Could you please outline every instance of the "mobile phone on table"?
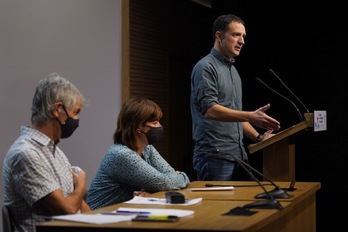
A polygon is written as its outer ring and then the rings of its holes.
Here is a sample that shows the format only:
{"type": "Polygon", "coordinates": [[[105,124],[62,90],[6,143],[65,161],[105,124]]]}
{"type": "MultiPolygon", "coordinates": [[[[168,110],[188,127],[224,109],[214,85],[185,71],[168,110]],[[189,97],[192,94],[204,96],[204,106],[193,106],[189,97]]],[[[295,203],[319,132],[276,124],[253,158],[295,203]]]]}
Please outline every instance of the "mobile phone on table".
{"type": "Polygon", "coordinates": [[[179,220],[179,217],[174,215],[164,215],[166,216],[160,215],[139,215],[132,219],[132,221],[139,221],[156,222],[174,222],[179,220]]]}

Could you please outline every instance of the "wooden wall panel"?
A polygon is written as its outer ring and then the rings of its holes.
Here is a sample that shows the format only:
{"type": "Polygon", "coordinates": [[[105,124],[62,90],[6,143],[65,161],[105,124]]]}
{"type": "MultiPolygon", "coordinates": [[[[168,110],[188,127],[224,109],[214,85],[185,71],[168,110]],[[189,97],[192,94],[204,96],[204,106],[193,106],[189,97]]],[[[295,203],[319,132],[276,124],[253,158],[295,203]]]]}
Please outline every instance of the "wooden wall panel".
{"type": "Polygon", "coordinates": [[[167,43],[167,29],[165,21],[166,9],[167,1],[141,0],[129,0],[129,7],[130,11],[129,18],[129,37],[130,41],[129,48],[129,62],[130,66],[129,75],[129,97],[141,96],[149,98],[159,104],[163,112],[163,116],[161,123],[165,130],[164,136],[155,146],[168,161],[169,157],[169,139],[168,110],[169,106],[168,97],[168,56],[167,52],[168,48],[167,43]]]}
{"type": "Polygon", "coordinates": [[[193,150],[191,134],[191,118],[189,106],[190,86],[190,73],[195,62],[210,51],[212,44],[210,28],[212,21],[212,10],[188,0],[123,0],[129,13],[124,19],[129,20],[128,25],[123,23],[128,27],[127,35],[124,50],[124,63],[130,66],[125,68],[124,77],[129,79],[125,80],[123,94],[123,101],[130,97],[143,96],[155,101],[163,109],[163,117],[160,123],[164,126],[165,132],[163,138],[155,146],[165,159],[177,170],[184,171],[194,180],[195,176],[192,170],[192,154],[193,150]]]}

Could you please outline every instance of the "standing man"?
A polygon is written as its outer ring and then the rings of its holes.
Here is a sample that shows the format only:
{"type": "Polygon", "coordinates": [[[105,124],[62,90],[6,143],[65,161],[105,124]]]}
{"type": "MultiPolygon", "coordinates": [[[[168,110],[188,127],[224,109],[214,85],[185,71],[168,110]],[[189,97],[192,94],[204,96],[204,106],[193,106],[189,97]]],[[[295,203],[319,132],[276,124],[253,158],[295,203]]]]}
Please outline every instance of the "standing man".
{"type": "Polygon", "coordinates": [[[5,157],[3,165],[4,193],[4,205],[8,206],[12,219],[15,231],[35,231],[37,224],[43,222],[53,215],[74,214],[80,212],[88,212],[90,208],[83,199],[86,190],[85,173],[83,170],[76,170],[72,168],[67,157],[57,145],[61,139],[69,137],[79,125],[79,121],[78,117],[85,101],[85,99],[78,89],[71,82],[57,74],[53,73],[39,81],[32,101],[31,112],[31,126],[22,126],[20,129],[20,135],[10,148],[5,157]]]}
{"type": "Polygon", "coordinates": [[[198,180],[234,180],[234,174],[238,166],[236,162],[232,162],[219,159],[214,159],[207,156],[218,152],[231,156],[232,161],[234,156],[247,161],[248,159],[243,142],[244,135],[256,142],[266,139],[274,135],[272,132],[280,128],[280,123],[264,112],[271,106],[268,104],[254,111],[243,111],[242,106],[242,84],[241,79],[234,65],[235,59],[239,54],[245,42],[246,30],[242,19],[232,14],[226,14],[218,17],[214,22],[212,30],[214,43],[210,53],[204,57],[194,66],[191,76],[191,110],[193,127],[192,130],[194,146],[193,163],[194,170],[196,171],[198,180]],[[260,135],[251,124],[267,130],[264,134],[260,135]]]}

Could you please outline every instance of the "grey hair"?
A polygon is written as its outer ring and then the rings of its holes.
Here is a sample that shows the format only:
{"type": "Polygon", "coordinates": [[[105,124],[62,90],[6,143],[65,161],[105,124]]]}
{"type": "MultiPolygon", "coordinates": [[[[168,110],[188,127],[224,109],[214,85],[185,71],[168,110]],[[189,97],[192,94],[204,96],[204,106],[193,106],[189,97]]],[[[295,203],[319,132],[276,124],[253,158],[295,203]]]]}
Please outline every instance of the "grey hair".
{"type": "Polygon", "coordinates": [[[62,102],[64,106],[67,110],[74,106],[78,100],[81,100],[83,104],[85,102],[85,98],[75,85],[65,78],[61,76],[57,73],[52,73],[41,79],[38,84],[36,88],[34,96],[32,101],[32,105],[31,109],[32,113],[31,120],[32,124],[40,124],[46,122],[50,119],[54,117],[52,111],[54,108],[56,102],[62,102]]]}

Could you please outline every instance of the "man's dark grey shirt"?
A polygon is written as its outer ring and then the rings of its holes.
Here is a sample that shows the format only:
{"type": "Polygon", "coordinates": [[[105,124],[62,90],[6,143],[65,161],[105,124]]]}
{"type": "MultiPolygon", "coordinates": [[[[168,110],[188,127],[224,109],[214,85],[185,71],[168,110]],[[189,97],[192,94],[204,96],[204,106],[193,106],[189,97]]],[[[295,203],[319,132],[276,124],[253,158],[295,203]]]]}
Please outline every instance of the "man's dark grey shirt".
{"type": "Polygon", "coordinates": [[[198,62],[193,69],[191,76],[191,102],[192,128],[193,140],[195,144],[194,151],[194,160],[203,155],[210,154],[218,149],[221,152],[234,155],[240,158],[247,159],[247,155],[243,143],[243,127],[241,122],[225,122],[207,119],[203,116],[209,108],[216,104],[235,110],[242,110],[242,86],[241,79],[237,71],[232,62],[212,48],[210,53],[198,62]]]}

